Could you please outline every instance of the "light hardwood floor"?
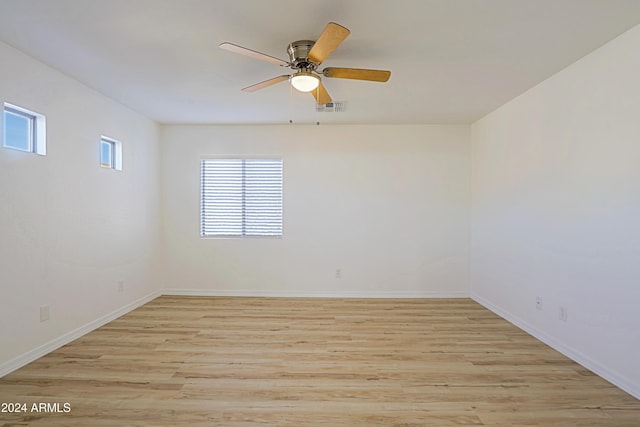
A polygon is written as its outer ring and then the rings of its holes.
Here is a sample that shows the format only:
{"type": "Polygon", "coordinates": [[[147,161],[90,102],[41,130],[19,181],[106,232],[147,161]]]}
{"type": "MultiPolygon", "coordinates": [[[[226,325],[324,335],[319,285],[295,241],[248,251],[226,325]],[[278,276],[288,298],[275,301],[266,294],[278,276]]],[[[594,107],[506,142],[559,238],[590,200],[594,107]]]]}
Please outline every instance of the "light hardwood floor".
{"type": "Polygon", "coordinates": [[[468,299],[317,299],[173,297],[161,297],[58,350],[0,379],[0,402],[26,403],[30,411],[20,414],[0,413],[1,426],[234,426],[255,425],[298,426],[640,426],[640,402],[468,299]],[[31,413],[32,404],[42,402],[70,404],[69,413],[31,413]]]}

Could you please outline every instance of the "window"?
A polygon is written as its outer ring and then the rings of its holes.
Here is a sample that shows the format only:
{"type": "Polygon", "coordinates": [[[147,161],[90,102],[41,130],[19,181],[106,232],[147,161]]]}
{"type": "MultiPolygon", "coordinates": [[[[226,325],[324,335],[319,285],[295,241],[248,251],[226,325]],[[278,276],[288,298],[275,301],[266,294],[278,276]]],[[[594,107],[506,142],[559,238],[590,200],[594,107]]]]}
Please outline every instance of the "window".
{"type": "Polygon", "coordinates": [[[100,166],[106,168],[122,170],[122,145],[119,141],[103,136],[100,138],[100,166]]]}
{"type": "Polygon", "coordinates": [[[201,161],[201,205],[200,224],[202,237],[282,236],[282,207],[283,193],[282,189],[283,167],[281,159],[206,159],[201,161]]]}
{"type": "Polygon", "coordinates": [[[100,166],[107,168],[113,168],[115,163],[114,158],[115,149],[115,145],[113,141],[108,140],[104,139],[101,139],[100,144],[100,166]]]}
{"type": "Polygon", "coordinates": [[[45,120],[45,116],[8,103],[4,103],[3,118],[4,127],[3,138],[3,143],[4,147],[42,155],[46,155],[45,120]]]}

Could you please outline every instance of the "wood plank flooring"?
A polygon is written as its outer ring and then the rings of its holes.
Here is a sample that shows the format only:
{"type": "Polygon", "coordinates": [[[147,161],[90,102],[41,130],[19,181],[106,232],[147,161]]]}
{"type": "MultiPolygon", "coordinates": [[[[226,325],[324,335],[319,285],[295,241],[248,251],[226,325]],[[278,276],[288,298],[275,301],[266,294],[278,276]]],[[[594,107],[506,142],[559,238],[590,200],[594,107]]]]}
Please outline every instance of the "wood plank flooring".
{"type": "Polygon", "coordinates": [[[0,413],[0,425],[5,426],[319,426],[640,426],[640,402],[468,299],[321,299],[174,297],[161,297],[0,379],[0,402],[26,403],[26,413],[0,413]],[[49,411],[32,411],[34,403],[50,403],[49,411]]]}

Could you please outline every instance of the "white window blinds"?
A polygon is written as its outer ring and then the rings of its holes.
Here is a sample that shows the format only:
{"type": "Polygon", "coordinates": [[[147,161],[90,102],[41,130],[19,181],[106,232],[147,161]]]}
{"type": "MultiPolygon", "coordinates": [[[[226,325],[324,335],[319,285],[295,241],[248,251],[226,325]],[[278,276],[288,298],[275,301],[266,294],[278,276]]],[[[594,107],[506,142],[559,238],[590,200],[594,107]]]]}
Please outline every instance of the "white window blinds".
{"type": "Polygon", "coordinates": [[[202,237],[219,236],[282,236],[282,206],[283,194],[282,190],[283,168],[281,159],[203,159],[201,163],[201,211],[200,220],[202,237]]]}

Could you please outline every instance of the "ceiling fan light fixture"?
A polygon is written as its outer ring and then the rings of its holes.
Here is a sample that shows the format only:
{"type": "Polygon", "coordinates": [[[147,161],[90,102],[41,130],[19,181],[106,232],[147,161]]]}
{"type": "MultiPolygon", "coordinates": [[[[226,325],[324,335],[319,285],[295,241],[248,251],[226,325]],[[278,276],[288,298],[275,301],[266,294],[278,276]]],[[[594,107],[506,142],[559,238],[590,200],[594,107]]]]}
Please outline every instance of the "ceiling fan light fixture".
{"type": "Polygon", "coordinates": [[[299,91],[304,92],[310,92],[314,90],[319,86],[320,82],[320,78],[317,76],[309,72],[299,71],[291,77],[291,85],[299,91]]]}
{"type": "Polygon", "coordinates": [[[326,105],[333,102],[322,82],[322,77],[381,82],[385,82],[389,80],[391,72],[387,70],[381,70],[331,67],[325,68],[321,72],[317,69],[344,40],[350,34],[350,30],[330,21],[322,32],[317,40],[300,40],[292,42],[287,49],[289,61],[287,61],[230,43],[224,42],[219,45],[222,49],[289,68],[294,71],[293,75],[285,74],[242,88],[243,92],[254,92],[288,80],[293,88],[301,92],[311,94],[316,101],[316,105],[326,105]]]}

